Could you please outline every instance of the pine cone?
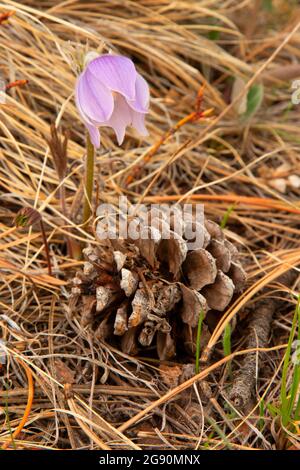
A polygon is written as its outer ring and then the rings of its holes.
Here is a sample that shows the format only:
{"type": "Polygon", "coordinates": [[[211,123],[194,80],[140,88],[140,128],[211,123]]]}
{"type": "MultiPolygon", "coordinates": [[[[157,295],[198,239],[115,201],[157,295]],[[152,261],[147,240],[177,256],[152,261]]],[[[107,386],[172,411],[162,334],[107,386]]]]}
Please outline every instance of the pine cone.
{"type": "MultiPolygon", "coordinates": [[[[137,235],[136,239],[102,240],[97,244],[84,249],[85,264],[82,271],[76,273],[70,298],[69,311],[73,314],[80,313],[82,327],[91,325],[96,338],[112,343],[119,341],[122,350],[128,354],[135,355],[142,349],[156,349],[158,357],[162,360],[170,359],[183,348],[194,355],[198,321],[201,313],[212,315],[223,311],[231,302],[235,294],[240,293],[245,283],[246,275],[239,261],[239,253],[235,246],[225,238],[223,230],[215,223],[206,219],[202,225],[192,219],[183,221],[180,214],[168,221],[160,211],[150,217],[147,226],[140,219],[135,226],[137,235]],[[189,251],[187,241],[177,228],[182,225],[192,224],[194,233],[201,236],[201,246],[189,251]],[[168,232],[168,238],[162,236],[168,232]]],[[[204,320],[201,341],[206,342],[210,334],[207,325],[204,320]]]]}

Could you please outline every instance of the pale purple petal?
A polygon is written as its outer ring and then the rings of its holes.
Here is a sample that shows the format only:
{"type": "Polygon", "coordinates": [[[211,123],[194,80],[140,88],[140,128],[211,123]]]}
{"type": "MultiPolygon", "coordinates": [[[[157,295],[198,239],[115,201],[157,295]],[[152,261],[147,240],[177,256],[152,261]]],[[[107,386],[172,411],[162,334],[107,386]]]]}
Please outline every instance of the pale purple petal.
{"type": "Polygon", "coordinates": [[[140,74],[137,74],[137,76],[135,88],[136,92],[134,100],[128,100],[128,103],[131,108],[136,111],[142,113],[146,113],[148,112],[149,104],[149,100],[150,96],[148,83],[146,81],[140,74]]]}
{"type": "Polygon", "coordinates": [[[103,126],[108,126],[113,128],[115,132],[119,146],[123,143],[124,138],[126,129],[126,127],[130,125],[132,120],[131,114],[131,110],[128,105],[125,99],[121,95],[117,94],[115,98],[115,104],[113,113],[110,119],[105,123],[103,123],[103,126]]]}
{"type": "Polygon", "coordinates": [[[85,124],[88,130],[90,138],[92,143],[95,148],[99,148],[100,146],[100,133],[98,127],[90,124],[87,122],[85,122],[85,124]]]}
{"type": "Polygon", "coordinates": [[[79,86],[78,88],[79,80],[79,76],[76,82],[75,89],[75,99],[76,105],[82,120],[85,122],[83,123],[89,122],[91,123],[88,117],[83,110],[80,103],[79,98],[79,86]]]}
{"type": "Polygon", "coordinates": [[[132,122],[131,124],[133,128],[135,128],[138,132],[140,134],[144,136],[148,136],[148,132],[145,126],[145,114],[143,113],[139,113],[135,111],[131,110],[132,122]]]}
{"type": "Polygon", "coordinates": [[[90,73],[88,69],[78,77],[76,85],[76,100],[78,104],[78,107],[85,120],[92,121],[96,123],[100,123],[106,121],[112,114],[114,103],[113,97],[111,91],[107,88],[90,73]]]}
{"type": "Polygon", "coordinates": [[[103,85],[111,90],[119,93],[129,100],[134,100],[136,91],[135,86],[137,77],[137,73],[134,65],[132,61],[126,57],[114,55],[106,54],[91,61],[88,65],[89,71],[99,80],[103,83],[103,85]]]}

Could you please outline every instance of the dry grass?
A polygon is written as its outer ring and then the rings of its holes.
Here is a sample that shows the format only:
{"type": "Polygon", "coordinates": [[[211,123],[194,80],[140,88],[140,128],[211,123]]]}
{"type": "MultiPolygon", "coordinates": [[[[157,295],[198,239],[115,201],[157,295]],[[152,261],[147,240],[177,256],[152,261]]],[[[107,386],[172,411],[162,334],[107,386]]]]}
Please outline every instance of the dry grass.
{"type": "Polygon", "coordinates": [[[257,381],[256,400],[247,414],[233,408],[224,395],[231,381],[223,365],[231,359],[235,368],[243,351],[243,328],[233,337],[234,356],[223,358],[220,340],[226,324],[262,295],[262,288],[270,287],[266,295],[278,297],[297,292],[297,282],[290,290],[275,282],[279,274],[300,264],[299,237],[300,190],[290,185],[288,176],[300,175],[299,106],[291,106],[291,79],[299,77],[300,11],[295,1],[274,0],[272,13],[260,1],[208,0],[171,1],[165,0],[116,1],[112,0],[86,1],[81,0],[32,2],[0,2],[0,12],[16,10],[8,22],[0,26],[0,74],[7,83],[26,78],[28,85],[12,88],[7,94],[6,104],[0,104],[0,184],[2,189],[0,251],[1,284],[0,311],[16,322],[20,330],[15,329],[0,315],[0,326],[10,354],[7,364],[1,369],[2,381],[10,389],[1,391],[0,444],[25,449],[149,449],[223,449],[262,449],[300,447],[300,439],[295,430],[285,433],[279,418],[270,412],[270,406],[278,403],[282,362],[296,301],[292,295],[287,296],[282,310],[276,314],[270,348],[263,356],[264,366],[257,381]],[[152,96],[148,138],[141,140],[131,131],[120,149],[109,132],[103,133],[103,145],[97,156],[98,202],[116,203],[119,195],[127,194],[133,202],[184,201],[204,202],[207,215],[220,222],[230,205],[235,204],[226,233],[239,244],[249,276],[248,289],[222,317],[208,346],[217,348],[212,363],[204,365],[199,375],[170,390],[160,379],[158,361],[138,357],[132,358],[105,344],[94,342],[88,330],[83,330],[76,319],[68,320],[63,309],[68,293],[68,281],[80,262],[66,256],[65,238],[68,233],[76,241],[94,243],[94,237],[79,226],[78,211],[80,206],[84,150],[84,129],[78,118],[73,97],[75,77],[69,61],[71,51],[87,45],[90,49],[119,51],[134,58],[138,68],[149,82],[152,96]],[[45,137],[49,138],[51,122],[70,130],[68,153],[68,173],[64,181],[67,197],[67,213],[62,214],[59,199],[60,185],[45,137]],[[262,106],[251,120],[245,123],[239,119],[229,95],[233,77],[243,77],[251,88],[253,83],[263,83],[265,88],[262,106]],[[176,123],[193,111],[200,84],[205,84],[204,108],[214,108],[214,117],[200,123],[189,122],[162,145],[129,185],[125,184],[131,171],[142,162],[149,149],[176,123]],[[49,277],[40,232],[36,229],[22,231],[12,228],[12,219],[20,207],[31,205],[43,214],[55,274],[49,277]],[[213,398],[204,401],[199,384],[204,377],[212,387],[213,398]],[[286,192],[279,192],[276,178],[286,183],[286,192]],[[30,381],[32,376],[35,386],[32,404],[30,381]],[[258,411],[263,397],[263,414],[258,411]],[[71,389],[64,384],[73,382],[71,389]]]}

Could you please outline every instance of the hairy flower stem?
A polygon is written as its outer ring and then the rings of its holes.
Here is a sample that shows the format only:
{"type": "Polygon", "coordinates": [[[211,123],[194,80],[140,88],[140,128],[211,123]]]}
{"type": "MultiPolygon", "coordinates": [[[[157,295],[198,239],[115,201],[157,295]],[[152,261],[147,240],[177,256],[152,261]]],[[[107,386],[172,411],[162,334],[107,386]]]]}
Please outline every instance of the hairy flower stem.
{"type": "Polygon", "coordinates": [[[48,243],[44,226],[42,219],[40,221],[40,225],[43,241],[45,249],[46,258],[48,267],[48,273],[51,277],[52,276],[52,272],[50,256],[48,243]]]}
{"type": "Polygon", "coordinates": [[[88,221],[91,215],[91,209],[92,197],[94,178],[94,147],[90,139],[89,135],[87,135],[87,140],[86,151],[87,151],[85,167],[85,196],[83,212],[83,226],[86,227],[88,221]]]}

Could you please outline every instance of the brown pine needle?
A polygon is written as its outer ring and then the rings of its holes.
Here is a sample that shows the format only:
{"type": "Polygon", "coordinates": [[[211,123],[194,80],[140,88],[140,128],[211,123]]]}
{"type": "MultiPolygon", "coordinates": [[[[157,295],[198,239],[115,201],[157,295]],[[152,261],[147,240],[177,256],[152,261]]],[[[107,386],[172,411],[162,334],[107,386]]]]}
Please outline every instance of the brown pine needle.
{"type": "Polygon", "coordinates": [[[156,196],[149,196],[144,198],[144,202],[154,202],[158,203],[169,202],[173,202],[181,200],[185,202],[186,200],[199,201],[212,201],[227,202],[245,204],[250,206],[254,206],[263,207],[276,210],[290,212],[288,213],[300,214],[300,206],[298,210],[297,204],[284,204],[280,201],[274,199],[246,196],[242,196],[234,194],[217,195],[213,195],[193,194],[194,195],[189,195],[185,200],[184,195],[156,196]]]}
{"type": "Polygon", "coordinates": [[[6,450],[15,439],[21,432],[26,423],[28,418],[31,411],[33,401],[34,393],[34,388],[33,377],[29,366],[24,362],[18,358],[16,359],[25,371],[27,377],[28,383],[28,397],[26,407],[22,418],[20,422],[10,438],[2,445],[2,450],[6,450]]]}

